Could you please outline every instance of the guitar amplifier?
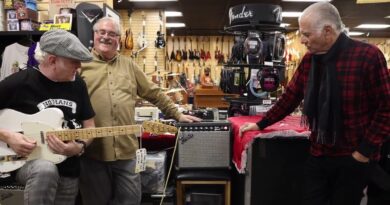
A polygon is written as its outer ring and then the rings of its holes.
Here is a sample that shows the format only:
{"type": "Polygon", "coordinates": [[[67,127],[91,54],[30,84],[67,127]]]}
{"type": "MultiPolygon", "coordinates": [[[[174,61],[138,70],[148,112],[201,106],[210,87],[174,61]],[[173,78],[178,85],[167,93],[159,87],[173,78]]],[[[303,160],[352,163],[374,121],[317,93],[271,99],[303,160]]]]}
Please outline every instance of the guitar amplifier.
{"type": "Polygon", "coordinates": [[[231,156],[231,127],[229,121],[201,121],[203,122],[191,123],[178,123],[177,126],[180,130],[178,134],[179,139],[178,146],[177,165],[179,169],[192,168],[230,168],[231,156]]]}

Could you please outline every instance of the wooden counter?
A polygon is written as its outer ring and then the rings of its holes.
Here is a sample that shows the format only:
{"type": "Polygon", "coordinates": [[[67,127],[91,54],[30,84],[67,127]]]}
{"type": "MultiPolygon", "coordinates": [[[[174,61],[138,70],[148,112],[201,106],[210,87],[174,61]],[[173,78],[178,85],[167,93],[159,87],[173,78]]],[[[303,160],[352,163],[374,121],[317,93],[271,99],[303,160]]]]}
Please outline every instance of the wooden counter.
{"type": "Polygon", "coordinates": [[[228,108],[230,104],[223,99],[226,95],[227,96],[233,97],[234,96],[238,97],[240,95],[236,94],[228,94],[223,92],[218,86],[208,87],[202,87],[201,85],[197,85],[195,89],[194,102],[194,106],[197,108],[207,108],[205,107],[212,108],[228,108]]]}

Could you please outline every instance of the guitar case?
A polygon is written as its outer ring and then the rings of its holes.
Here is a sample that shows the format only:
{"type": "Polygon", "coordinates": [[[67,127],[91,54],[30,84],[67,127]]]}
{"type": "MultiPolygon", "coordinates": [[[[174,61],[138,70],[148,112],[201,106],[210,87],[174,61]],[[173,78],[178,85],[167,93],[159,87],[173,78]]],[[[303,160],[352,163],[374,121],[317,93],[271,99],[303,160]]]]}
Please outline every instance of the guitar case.
{"type": "Polygon", "coordinates": [[[229,12],[229,22],[230,26],[250,24],[251,25],[261,24],[265,24],[279,26],[282,21],[282,8],[278,5],[256,3],[252,4],[242,4],[230,7],[229,12]]]}
{"type": "Polygon", "coordinates": [[[93,45],[93,26],[95,22],[103,16],[103,10],[98,6],[94,4],[82,2],[76,6],[77,22],[77,35],[83,45],[90,50],[92,49],[93,45]]]}

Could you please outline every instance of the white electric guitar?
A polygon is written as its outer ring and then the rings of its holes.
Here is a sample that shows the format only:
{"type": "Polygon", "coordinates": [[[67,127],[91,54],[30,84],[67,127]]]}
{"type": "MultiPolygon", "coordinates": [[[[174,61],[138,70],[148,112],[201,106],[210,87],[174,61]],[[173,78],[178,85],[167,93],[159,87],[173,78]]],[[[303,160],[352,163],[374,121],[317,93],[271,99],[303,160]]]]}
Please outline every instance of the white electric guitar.
{"type": "Polygon", "coordinates": [[[37,146],[31,154],[25,157],[20,157],[5,143],[0,140],[0,172],[9,172],[17,169],[24,165],[26,161],[37,159],[44,159],[55,163],[59,163],[65,160],[66,156],[52,153],[46,142],[46,135],[55,135],[60,139],[64,141],[78,139],[88,139],[102,137],[123,135],[132,134],[141,134],[143,127],[143,131],[156,134],[167,133],[165,132],[176,133],[176,127],[167,125],[157,122],[144,121],[142,125],[131,125],[108,127],[91,128],[67,130],[63,130],[62,126],[64,119],[62,111],[57,108],[47,108],[37,113],[30,115],[9,109],[0,110],[0,128],[6,129],[11,131],[23,133],[23,135],[30,137],[37,141],[37,146]]]}

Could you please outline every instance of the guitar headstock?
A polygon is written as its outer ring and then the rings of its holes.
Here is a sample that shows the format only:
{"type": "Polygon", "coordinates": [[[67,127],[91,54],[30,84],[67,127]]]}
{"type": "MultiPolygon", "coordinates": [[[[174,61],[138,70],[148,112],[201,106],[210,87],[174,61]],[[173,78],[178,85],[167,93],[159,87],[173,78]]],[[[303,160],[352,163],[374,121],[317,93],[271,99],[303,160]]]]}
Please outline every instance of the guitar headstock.
{"type": "Polygon", "coordinates": [[[154,134],[162,134],[169,133],[174,134],[177,132],[177,128],[174,126],[165,124],[161,122],[153,121],[144,121],[142,124],[142,126],[144,130],[144,132],[146,132],[154,134]]]}

